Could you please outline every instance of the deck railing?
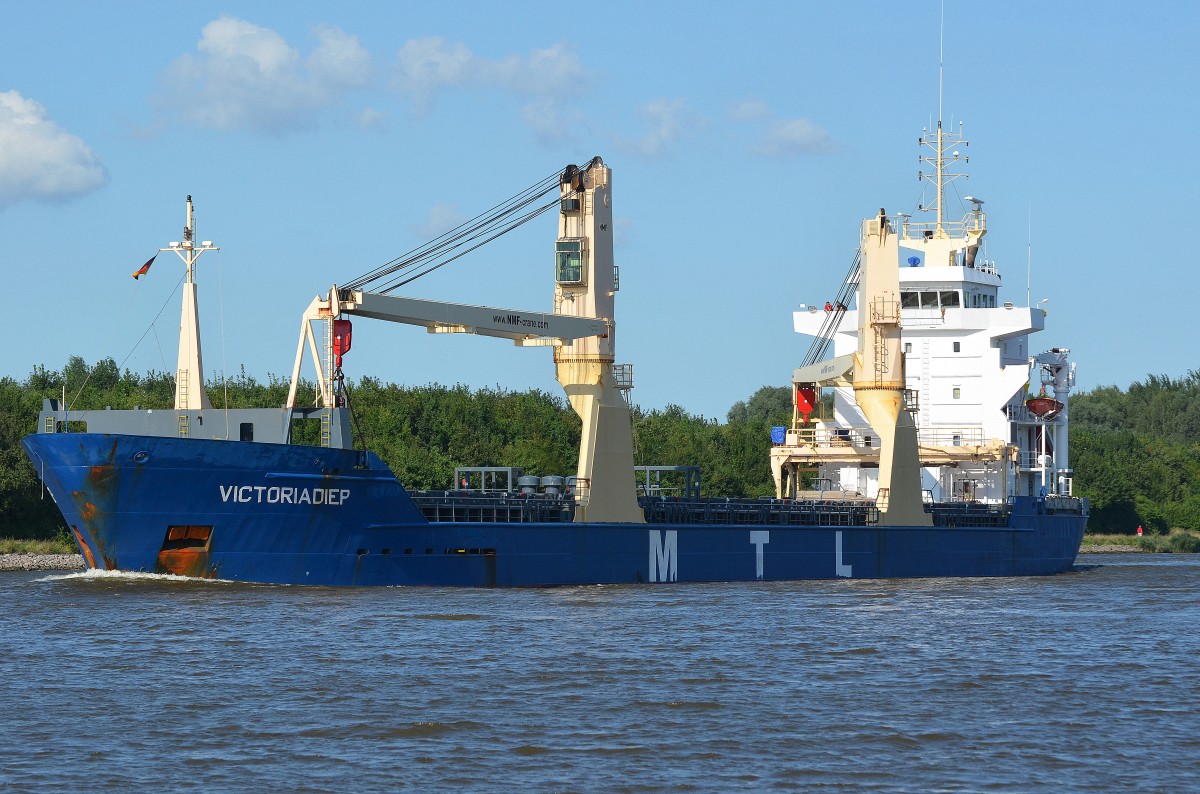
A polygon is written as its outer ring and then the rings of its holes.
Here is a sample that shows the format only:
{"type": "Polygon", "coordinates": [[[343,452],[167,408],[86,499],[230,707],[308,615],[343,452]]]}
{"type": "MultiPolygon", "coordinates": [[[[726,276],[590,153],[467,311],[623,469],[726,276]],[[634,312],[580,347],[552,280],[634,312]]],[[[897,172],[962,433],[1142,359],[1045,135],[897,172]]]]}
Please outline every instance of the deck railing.
{"type": "MultiPolygon", "coordinates": [[[[788,430],[786,438],[789,445],[831,448],[840,447],[851,447],[880,448],[880,439],[872,429],[848,427],[846,428],[802,428],[788,430]]],[[[985,443],[983,429],[976,427],[964,427],[960,428],[930,428],[918,430],[918,443],[923,446],[940,446],[944,447],[967,446],[977,446],[985,443]]]]}

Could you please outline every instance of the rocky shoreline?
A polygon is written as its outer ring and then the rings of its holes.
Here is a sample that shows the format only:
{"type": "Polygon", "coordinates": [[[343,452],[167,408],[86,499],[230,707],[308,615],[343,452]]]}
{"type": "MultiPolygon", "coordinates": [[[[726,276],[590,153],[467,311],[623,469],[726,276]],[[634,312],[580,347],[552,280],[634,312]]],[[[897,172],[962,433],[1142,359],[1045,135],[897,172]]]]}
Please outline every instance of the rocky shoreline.
{"type": "Polygon", "coordinates": [[[1113,544],[1105,545],[1086,545],[1080,548],[1080,553],[1143,553],[1146,551],[1138,547],[1113,544]]]}
{"type": "Polygon", "coordinates": [[[78,554],[52,554],[18,553],[16,554],[0,554],[0,571],[53,571],[57,570],[70,571],[83,569],[84,565],[82,556],[78,554]]]}

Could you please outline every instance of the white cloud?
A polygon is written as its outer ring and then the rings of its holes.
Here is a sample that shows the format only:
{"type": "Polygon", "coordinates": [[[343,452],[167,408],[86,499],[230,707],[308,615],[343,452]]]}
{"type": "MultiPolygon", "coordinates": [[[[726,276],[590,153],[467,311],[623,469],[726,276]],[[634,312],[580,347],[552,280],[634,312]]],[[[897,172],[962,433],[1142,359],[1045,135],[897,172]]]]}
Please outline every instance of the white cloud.
{"type": "Polygon", "coordinates": [[[319,43],[308,59],[307,67],[312,79],[326,90],[337,90],[365,85],[370,77],[370,55],[356,37],[330,25],[319,25],[313,30],[319,43]]]}
{"type": "Polygon", "coordinates": [[[809,120],[801,118],[788,120],[775,120],[770,123],[762,139],[752,150],[759,154],[776,157],[788,157],[802,154],[827,152],[833,149],[833,142],[827,131],[809,120]]]}
{"type": "Polygon", "coordinates": [[[737,121],[757,120],[768,118],[770,114],[766,103],[760,100],[745,100],[745,101],[734,103],[730,108],[729,114],[731,118],[737,121]]]}
{"type": "Polygon", "coordinates": [[[584,122],[584,115],[580,110],[567,107],[560,100],[553,98],[544,98],[526,104],[521,111],[522,117],[534,131],[541,142],[547,144],[570,140],[576,130],[580,129],[584,122]]]}
{"type": "Polygon", "coordinates": [[[318,43],[306,59],[277,32],[234,17],[223,16],[205,26],[195,54],[186,54],[177,59],[163,76],[167,91],[160,97],[160,104],[187,122],[216,129],[250,129],[278,134],[315,124],[315,114],[337,103],[347,92],[365,85],[370,80],[370,55],[357,38],[333,26],[323,25],[313,29],[318,43]]]}
{"type": "Polygon", "coordinates": [[[505,59],[496,71],[496,82],[516,93],[533,96],[563,98],[576,93],[588,77],[574,52],[565,45],[557,44],[545,49],[534,50],[526,61],[514,56],[505,59]]]}
{"type": "Polygon", "coordinates": [[[85,193],[102,186],[107,180],[106,171],[97,157],[82,139],[65,131],[50,118],[42,104],[25,97],[15,90],[0,93],[0,207],[14,204],[25,199],[58,200],[85,193]]]}
{"type": "Polygon", "coordinates": [[[829,133],[807,118],[785,119],[776,118],[764,101],[751,99],[732,104],[729,109],[729,116],[733,121],[763,123],[765,127],[758,141],[749,148],[754,154],[770,157],[787,157],[833,151],[835,145],[829,133]]]}
{"type": "Polygon", "coordinates": [[[643,104],[637,111],[637,115],[647,124],[648,129],[640,138],[624,142],[623,147],[649,158],[657,157],[663,154],[669,146],[683,134],[685,126],[692,127],[702,125],[702,120],[687,117],[684,112],[685,101],[681,99],[672,100],[659,99],[643,104]]]}
{"type": "Polygon", "coordinates": [[[445,204],[438,204],[431,207],[424,221],[410,225],[409,229],[418,239],[427,240],[434,239],[464,223],[468,218],[455,205],[445,204]]]}
{"type": "Polygon", "coordinates": [[[586,87],[588,75],[571,47],[560,44],[532,51],[527,57],[510,55],[502,59],[490,59],[477,55],[462,43],[452,43],[441,37],[408,40],[398,51],[396,57],[394,87],[410,96],[418,113],[424,114],[431,110],[440,92],[455,89],[494,90],[525,99],[521,112],[522,116],[544,142],[566,139],[582,115],[568,106],[568,101],[578,96],[586,87]]]}
{"type": "Polygon", "coordinates": [[[498,60],[478,56],[462,43],[451,43],[440,37],[407,40],[397,53],[396,61],[395,84],[399,90],[414,95],[420,101],[431,101],[436,93],[442,89],[481,87],[499,88],[518,95],[540,97],[565,97],[578,91],[587,76],[576,55],[569,47],[560,44],[532,52],[527,59],[514,54],[498,60]]]}
{"type": "Polygon", "coordinates": [[[359,127],[366,129],[373,129],[379,131],[387,131],[388,127],[388,118],[386,114],[370,107],[366,107],[355,116],[355,121],[359,127]]]}
{"type": "Polygon", "coordinates": [[[450,44],[440,37],[408,40],[397,53],[395,85],[402,91],[412,94],[422,110],[428,109],[438,91],[447,87],[464,87],[484,79],[478,73],[476,56],[462,43],[450,44]]]}

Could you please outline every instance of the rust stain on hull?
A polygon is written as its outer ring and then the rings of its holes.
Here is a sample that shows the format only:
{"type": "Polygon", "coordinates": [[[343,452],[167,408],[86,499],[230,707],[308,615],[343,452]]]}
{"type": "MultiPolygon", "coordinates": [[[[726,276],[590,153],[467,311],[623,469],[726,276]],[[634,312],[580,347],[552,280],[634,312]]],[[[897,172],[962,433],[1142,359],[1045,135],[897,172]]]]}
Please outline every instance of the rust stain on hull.
{"type": "Polygon", "coordinates": [[[89,466],[84,490],[71,492],[91,543],[84,542],[84,533],[77,527],[71,526],[89,567],[95,569],[100,567],[95,559],[98,554],[106,570],[118,570],[119,566],[115,557],[106,552],[108,536],[113,527],[109,526],[111,516],[116,504],[116,497],[120,479],[120,470],[115,463],[117,448],[117,443],[114,439],[105,463],[89,466]]]}
{"type": "Polygon", "coordinates": [[[96,569],[97,567],[94,555],[88,544],[84,540],[82,534],[76,526],[71,526],[72,530],[75,536],[78,545],[84,557],[89,569],[96,569]]]}
{"type": "Polygon", "coordinates": [[[218,567],[211,564],[210,546],[212,531],[212,526],[188,525],[174,525],[169,527],[163,545],[157,556],[155,572],[195,578],[215,578],[218,567]]]}
{"type": "Polygon", "coordinates": [[[173,549],[159,551],[155,572],[195,578],[215,578],[216,570],[210,566],[210,553],[205,549],[173,549]]]}

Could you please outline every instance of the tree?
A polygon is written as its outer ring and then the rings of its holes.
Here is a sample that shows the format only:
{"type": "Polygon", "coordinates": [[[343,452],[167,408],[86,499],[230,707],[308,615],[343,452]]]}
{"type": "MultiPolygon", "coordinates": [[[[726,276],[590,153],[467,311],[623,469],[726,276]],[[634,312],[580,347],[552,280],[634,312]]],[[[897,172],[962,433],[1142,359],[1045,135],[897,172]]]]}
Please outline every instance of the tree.
{"type": "Polygon", "coordinates": [[[739,401],[732,406],[727,414],[727,422],[734,423],[760,422],[768,425],[785,426],[790,425],[793,412],[793,399],[790,387],[769,386],[763,385],[746,401],[739,401]]]}
{"type": "Polygon", "coordinates": [[[1173,528],[1200,529],[1200,506],[1194,497],[1200,485],[1200,372],[1193,370],[1177,380],[1165,375],[1148,375],[1144,381],[1135,381],[1126,392],[1112,385],[1073,395],[1070,406],[1071,459],[1075,472],[1076,493],[1090,499],[1092,510],[1088,531],[1133,533],[1138,525],[1161,533],[1173,528]]]}

